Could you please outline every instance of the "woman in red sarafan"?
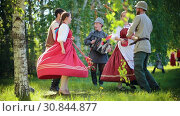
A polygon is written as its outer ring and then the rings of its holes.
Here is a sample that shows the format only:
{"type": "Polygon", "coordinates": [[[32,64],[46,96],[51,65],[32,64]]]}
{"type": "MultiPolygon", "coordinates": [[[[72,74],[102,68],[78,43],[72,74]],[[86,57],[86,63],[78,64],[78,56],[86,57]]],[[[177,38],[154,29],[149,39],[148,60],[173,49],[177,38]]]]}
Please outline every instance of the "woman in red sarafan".
{"type": "Polygon", "coordinates": [[[79,58],[72,44],[72,39],[74,39],[74,37],[72,37],[72,32],[69,28],[68,24],[72,23],[71,22],[71,14],[66,12],[62,14],[62,16],[58,33],[58,37],[57,35],[55,44],[44,52],[39,58],[37,62],[37,74],[39,79],[44,79],[61,78],[61,86],[59,92],[63,94],[70,94],[69,90],[68,89],[68,78],[71,77],[88,77],[88,70],[87,68],[79,58]]]}
{"type": "Polygon", "coordinates": [[[171,53],[170,62],[171,67],[172,66],[176,66],[176,62],[175,53],[173,52],[171,53]]]}
{"type": "Polygon", "coordinates": [[[134,41],[130,39],[125,38],[128,30],[130,26],[130,23],[129,25],[128,20],[123,20],[126,17],[128,19],[126,16],[126,12],[124,10],[121,14],[121,19],[124,21],[124,26],[123,28],[119,27],[117,27],[116,32],[117,34],[112,35],[112,39],[114,35],[115,40],[119,40],[119,41],[114,50],[112,54],[104,68],[103,72],[101,76],[101,80],[103,81],[112,82],[119,82],[118,87],[120,89],[122,89],[122,83],[125,82],[124,79],[121,81],[122,76],[121,78],[119,71],[118,70],[119,66],[122,70],[123,69],[122,64],[122,60],[126,62],[126,64],[124,68],[127,70],[127,74],[126,77],[128,77],[131,83],[131,88],[132,86],[134,89],[134,85],[133,87],[132,84],[136,84],[136,80],[134,72],[134,61],[133,59],[134,55],[133,51],[134,49],[134,45],[128,45],[134,41]]]}

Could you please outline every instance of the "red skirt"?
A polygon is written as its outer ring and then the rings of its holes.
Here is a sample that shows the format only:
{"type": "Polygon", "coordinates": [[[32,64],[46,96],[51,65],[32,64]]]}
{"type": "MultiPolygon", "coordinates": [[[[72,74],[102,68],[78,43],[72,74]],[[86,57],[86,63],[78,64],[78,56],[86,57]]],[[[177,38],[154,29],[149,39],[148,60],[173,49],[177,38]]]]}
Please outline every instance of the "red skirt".
{"type": "MultiPolygon", "coordinates": [[[[125,82],[123,78],[123,81],[121,81],[119,80],[123,77],[120,77],[120,75],[118,71],[119,66],[120,67],[122,68],[121,61],[122,58],[125,62],[125,60],[118,47],[118,45],[116,45],[116,47],[108,61],[105,66],[102,73],[101,78],[102,81],[113,82],[125,82]]],[[[127,75],[126,76],[130,79],[128,80],[132,81],[136,80],[134,72],[134,70],[130,68],[128,64],[127,65],[127,61],[125,67],[127,71],[127,75]]]]}
{"type": "Polygon", "coordinates": [[[88,70],[87,68],[79,58],[72,44],[72,40],[71,39],[67,39],[65,43],[64,41],[65,54],[62,54],[61,49],[60,43],[58,42],[57,42],[51,47],[42,54],[39,58],[37,62],[37,74],[39,79],[49,79],[60,78],[61,76],[62,75],[76,77],[88,77],[88,70]]]}
{"type": "Polygon", "coordinates": [[[172,66],[176,66],[176,64],[175,53],[171,53],[170,64],[172,66]]]}

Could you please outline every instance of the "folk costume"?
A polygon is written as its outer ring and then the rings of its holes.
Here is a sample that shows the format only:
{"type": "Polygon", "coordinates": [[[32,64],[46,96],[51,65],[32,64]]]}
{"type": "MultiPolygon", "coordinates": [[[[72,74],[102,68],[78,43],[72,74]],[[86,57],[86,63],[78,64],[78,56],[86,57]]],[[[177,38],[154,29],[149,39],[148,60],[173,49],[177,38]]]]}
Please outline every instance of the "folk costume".
{"type": "MultiPolygon", "coordinates": [[[[93,65],[95,68],[96,69],[91,69],[91,73],[92,81],[95,86],[97,85],[97,76],[96,71],[98,67],[99,71],[99,85],[103,85],[103,81],[101,81],[101,78],[100,80],[102,72],[105,65],[108,60],[108,56],[107,53],[103,54],[97,51],[96,46],[98,46],[102,40],[102,39],[107,37],[108,35],[106,33],[101,30],[102,31],[95,30],[91,32],[90,33],[84,41],[85,46],[86,45],[89,45],[91,50],[90,51],[89,57],[92,59],[93,65]],[[93,44],[91,44],[92,39],[93,40],[95,40],[95,43],[93,44]]],[[[103,25],[104,25],[104,20],[102,18],[98,17],[95,21],[94,23],[99,23],[103,25]]],[[[109,40],[106,41],[109,42],[109,40]]]]}
{"type": "Polygon", "coordinates": [[[127,70],[127,74],[126,77],[128,77],[131,82],[135,82],[134,67],[134,63],[133,59],[134,53],[133,55],[134,45],[130,46],[128,45],[134,41],[126,38],[127,31],[130,26],[130,24],[127,25],[126,24],[123,28],[119,27],[116,28],[116,33],[113,33],[112,35],[112,39],[116,37],[124,38],[123,39],[123,44],[120,40],[117,44],[112,54],[104,68],[103,72],[101,76],[101,80],[103,81],[112,82],[125,82],[125,80],[123,79],[121,80],[122,76],[121,78],[120,74],[118,70],[120,66],[121,69],[125,68],[127,70]],[[126,63],[125,67],[122,66],[123,62],[127,62],[126,63]]]}
{"type": "MultiPolygon", "coordinates": [[[[54,45],[56,37],[56,34],[59,28],[59,22],[55,20],[51,23],[51,24],[48,30],[48,36],[47,34],[46,45],[45,43],[46,47],[46,50],[52,46],[54,45]]],[[[54,78],[56,79],[52,79],[51,84],[50,90],[53,91],[58,91],[59,89],[60,78],[54,78]]]]}
{"type": "Polygon", "coordinates": [[[177,57],[178,67],[180,63],[180,49],[178,49],[177,52],[177,57]]]}
{"type": "Polygon", "coordinates": [[[176,66],[176,62],[175,53],[173,52],[171,53],[170,62],[171,67],[172,66],[176,66]]]}
{"type": "MultiPolygon", "coordinates": [[[[158,90],[160,89],[158,84],[157,83],[154,78],[147,69],[147,64],[149,56],[149,55],[151,52],[150,35],[152,31],[153,25],[152,27],[152,23],[148,16],[144,13],[137,15],[136,16],[132,24],[127,33],[127,36],[128,38],[132,36],[134,32],[135,32],[134,36],[138,38],[135,42],[134,53],[134,70],[136,78],[137,81],[141,88],[147,91],[147,92],[151,92],[153,90],[158,90]]],[[[137,8],[141,8],[145,10],[146,12],[147,8],[147,3],[144,1],[139,1],[136,5],[135,7],[137,8]]]]}
{"type": "Polygon", "coordinates": [[[63,75],[73,77],[88,77],[88,70],[87,68],[79,58],[72,44],[72,39],[71,41],[72,36],[72,32],[69,28],[67,24],[64,23],[59,27],[58,36],[56,37],[55,44],[44,52],[39,58],[37,64],[37,74],[39,79],[43,79],[60,78],[62,74],[63,75]],[[58,42],[62,41],[64,42],[65,54],[62,54],[62,51],[60,43],[58,42]]]}

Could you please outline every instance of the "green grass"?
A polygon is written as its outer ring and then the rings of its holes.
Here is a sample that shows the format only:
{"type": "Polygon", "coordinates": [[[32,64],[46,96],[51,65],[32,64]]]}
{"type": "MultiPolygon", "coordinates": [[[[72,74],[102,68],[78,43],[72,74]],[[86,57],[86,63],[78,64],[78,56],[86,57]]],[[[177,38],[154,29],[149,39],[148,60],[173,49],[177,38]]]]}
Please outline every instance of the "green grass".
{"type": "MultiPolygon", "coordinates": [[[[161,70],[157,69],[155,74],[153,74],[153,75],[157,81],[159,83],[162,90],[158,92],[146,93],[148,92],[143,91],[137,86],[136,85],[137,89],[134,91],[124,85],[122,86],[126,87],[126,91],[119,91],[117,88],[117,83],[109,82],[105,82],[103,86],[103,88],[93,86],[90,76],[89,78],[75,78],[73,77],[69,79],[69,87],[71,94],[70,96],[62,96],[58,94],[51,93],[49,90],[50,84],[51,84],[51,80],[40,80],[35,77],[31,79],[30,80],[30,86],[34,88],[35,89],[35,93],[31,93],[30,96],[32,101],[63,101],[179,101],[180,99],[180,67],[176,67],[166,66],[165,69],[166,73],[165,74],[161,73],[161,70]]],[[[14,89],[13,80],[12,78],[10,79],[0,79],[0,101],[16,101],[18,100],[14,94],[14,89]]],[[[148,67],[149,71],[152,71],[153,67],[148,67]]]]}

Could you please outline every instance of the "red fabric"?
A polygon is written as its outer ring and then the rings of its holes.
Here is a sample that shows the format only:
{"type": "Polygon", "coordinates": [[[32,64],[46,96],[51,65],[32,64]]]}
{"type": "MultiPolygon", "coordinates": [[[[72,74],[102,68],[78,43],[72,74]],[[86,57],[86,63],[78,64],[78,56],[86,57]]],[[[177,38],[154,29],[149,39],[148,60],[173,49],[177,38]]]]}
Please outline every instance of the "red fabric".
{"type": "Polygon", "coordinates": [[[125,39],[121,42],[121,46],[125,47],[128,46],[128,41],[129,40],[125,39]]]}
{"type": "Polygon", "coordinates": [[[126,33],[127,35],[128,28],[123,28],[120,32],[120,37],[122,38],[126,38],[126,33]]]}
{"type": "Polygon", "coordinates": [[[171,53],[170,62],[171,67],[172,66],[176,66],[176,64],[175,53],[173,53],[175,52],[171,53]]]}
{"type": "MultiPolygon", "coordinates": [[[[120,78],[123,78],[121,77],[120,76],[118,70],[119,66],[120,67],[122,68],[121,64],[121,60],[122,58],[125,62],[125,60],[120,51],[118,47],[118,45],[116,45],[116,47],[108,61],[104,68],[102,73],[101,78],[102,81],[115,82],[120,82],[120,78]]],[[[127,75],[125,76],[129,77],[130,81],[132,81],[136,79],[134,74],[134,70],[131,69],[127,63],[127,61],[125,67],[127,71],[127,75]]]]}
{"type": "Polygon", "coordinates": [[[180,50],[177,50],[177,58],[180,58],[180,50]]]}
{"type": "Polygon", "coordinates": [[[128,28],[123,28],[120,32],[120,38],[123,38],[124,39],[121,43],[122,46],[124,47],[128,46],[128,39],[126,37],[126,33],[127,35],[128,28]]]}
{"type": "MultiPolygon", "coordinates": [[[[55,44],[42,54],[39,58],[37,62],[37,74],[39,79],[47,79],[60,78],[61,76],[61,75],[77,77],[88,77],[88,70],[87,68],[79,58],[77,55],[75,50],[72,44],[72,40],[71,39],[67,39],[66,42],[64,42],[65,54],[62,54],[61,49],[60,43],[56,41],[55,44]]],[[[72,34],[71,30],[70,30],[67,38],[72,38],[72,34]]]]}

